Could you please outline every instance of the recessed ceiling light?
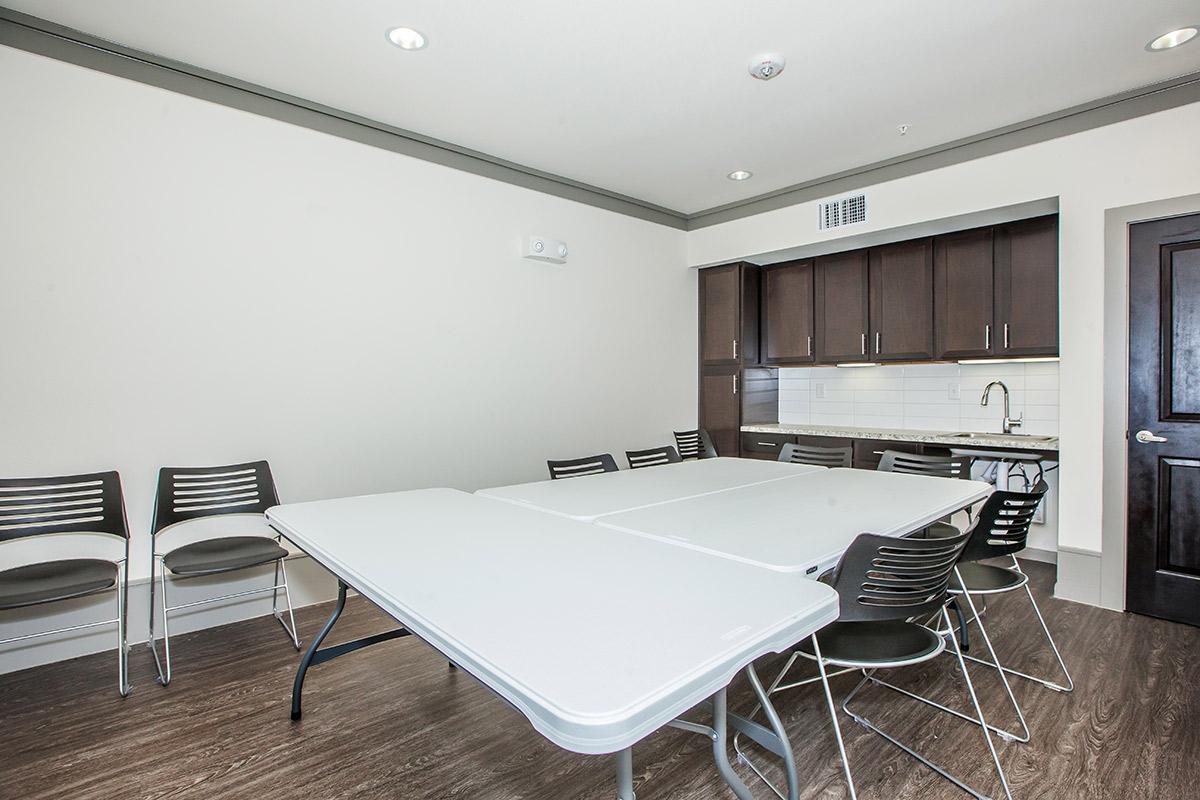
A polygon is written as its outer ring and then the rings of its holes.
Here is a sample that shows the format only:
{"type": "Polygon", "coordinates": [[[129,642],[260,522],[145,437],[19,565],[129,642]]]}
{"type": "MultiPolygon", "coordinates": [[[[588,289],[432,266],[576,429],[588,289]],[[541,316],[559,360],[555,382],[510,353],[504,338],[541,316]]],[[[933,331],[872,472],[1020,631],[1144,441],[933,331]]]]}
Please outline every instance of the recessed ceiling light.
{"type": "Polygon", "coordinates": [[[1198,30],[1196,27],[1185,27],[1167,33],[1155,39],[1148,44],[1146,49],[1150,51],[1157,51],[1170,49],[1176,47],[1185,43],[1197,36],[1198,30]]]}
{"type": "Polygon", "coordinates": [[[743,181],[752,177],[753,173],[746,170],[736,170],[727,175],[728,179],[735,181],[743,181]]]}
{"type": "Polygon", "coordinates": [[[414,29],[406,27],[399,27],[391,29],[387,33],[387,38],[391,43],[404,50],[417,50],[425,48],[427,44],[427,39],[422,33],[414,29]]]}

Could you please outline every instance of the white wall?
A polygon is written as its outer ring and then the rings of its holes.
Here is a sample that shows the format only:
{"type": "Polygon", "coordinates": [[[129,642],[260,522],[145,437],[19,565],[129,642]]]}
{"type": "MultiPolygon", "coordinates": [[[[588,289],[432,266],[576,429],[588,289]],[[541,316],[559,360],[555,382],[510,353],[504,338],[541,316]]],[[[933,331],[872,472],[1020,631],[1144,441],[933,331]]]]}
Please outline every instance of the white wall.
{"type": "MultiPolygon", "coordinates": [[[[1072,410],[1060,420],[1061,474],[1059,546],[1099,553],[1101,546],[1101,504],[1104,491],[1124,491],[1124,486],[1102,487],[1103,363],[1105,209],[1187,194],[1200,190],[1200,104],[1193,104],[1058,139],[868,187],[870,223],[850,229],[853,235],[1056,196],[1060,199],[1060,397],[1062,407],[1072,410]]],[[[812,202],[689,232],[689,264],[711,264],[834,238],[841,232],[818,232],[812,202]]]]}
{"type": "Polygon", "coordinates": [[[440,485],[469,489],[544,476],[545,459],[668,443],[671,429],[695,424],[695,272],[685,268],[685,233],[537,193],[0,46],[0,475],[20,476],[118,468],[123,476],[134,537],[134,577],[147,574],[150,507],[157,467],[268,458],[285,501],[440,485]],[[517,258],[521,238],[535,232],[569,242],[570,266],[542,265],[517,258]]]}

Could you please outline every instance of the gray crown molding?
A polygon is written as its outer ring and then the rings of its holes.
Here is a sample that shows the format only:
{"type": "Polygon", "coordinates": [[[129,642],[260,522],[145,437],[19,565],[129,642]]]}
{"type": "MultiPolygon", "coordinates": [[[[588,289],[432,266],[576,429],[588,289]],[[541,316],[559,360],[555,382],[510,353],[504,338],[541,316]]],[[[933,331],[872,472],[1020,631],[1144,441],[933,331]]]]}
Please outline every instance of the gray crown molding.
{"type": "Polygon", "coordinates": [[[718,207],[687,214],[525,166],[187,64],[131,48],[0,6],[0,44],[103,72],[434,163],[681,230],[695,230],[901,178],[1200,101],[1200,72],[1195,72],[898,157],[847,170],[718,207]]]}
{"type": "Polygon", "coordinates": [[[686,217],[672,210],[518,164],[214,72],[156,55],[143,52],[32,16],[0,7],[0,44],[262,116],[540,192],[682,230],[686,228],[686,217]]]}

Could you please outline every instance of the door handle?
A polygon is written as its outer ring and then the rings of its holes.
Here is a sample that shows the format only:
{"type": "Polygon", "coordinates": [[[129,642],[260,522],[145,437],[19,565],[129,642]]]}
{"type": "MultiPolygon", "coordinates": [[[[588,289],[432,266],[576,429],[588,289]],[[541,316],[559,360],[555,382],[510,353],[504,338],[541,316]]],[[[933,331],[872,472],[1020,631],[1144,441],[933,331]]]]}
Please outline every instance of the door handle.
{"type": "Polygon", "coordinates": [[[1156,435],[1148,430],[1142,430],[1137,432],[1135,437],[1138,442],[1143,443],[1164,443],[1168,441],[1168,438],[1156,435]]]}
{"type": "Polygon", "coordinates": [[[733,395],[738,395],[738,382],[739,384],[738,377],[740,377],[736,374],[732,376],[733,378],[733,395]]]}

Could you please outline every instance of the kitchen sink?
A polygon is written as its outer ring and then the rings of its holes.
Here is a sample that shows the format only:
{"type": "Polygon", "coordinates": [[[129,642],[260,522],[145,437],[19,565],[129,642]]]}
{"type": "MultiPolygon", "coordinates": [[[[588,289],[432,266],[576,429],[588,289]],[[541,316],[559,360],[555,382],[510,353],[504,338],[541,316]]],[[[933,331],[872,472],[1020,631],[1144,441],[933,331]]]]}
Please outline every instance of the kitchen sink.
{"type": "Polygon", "coordinates": [[[1050,441],[1058,438],[1054,436],[1036,435],[1016,433],[993,433],[971,432],[965,432],[963,433],[951,434],[949,438],[978,439],[1017,438],[1026,439],[1032,441],[1050,441]]]}

